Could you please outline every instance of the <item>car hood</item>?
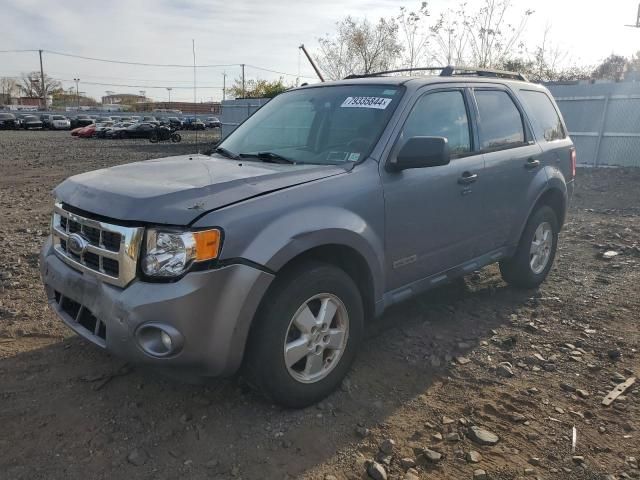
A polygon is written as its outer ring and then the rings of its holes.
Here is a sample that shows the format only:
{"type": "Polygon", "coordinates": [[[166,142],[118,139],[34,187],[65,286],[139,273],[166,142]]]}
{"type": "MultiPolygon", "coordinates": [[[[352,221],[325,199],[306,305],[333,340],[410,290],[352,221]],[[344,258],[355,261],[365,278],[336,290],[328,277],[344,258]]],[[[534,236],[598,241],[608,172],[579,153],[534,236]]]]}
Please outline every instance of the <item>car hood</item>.
{"type": "Polygon", "coordinates": [[[53,190],[59,201],[87,212],[118,220],[161,224],[188,225],[204,213],[257,196],[346,172],[345,167],[329,165],[285,165],[242,160],[236,161],[216,156],[196,155],[186,155],[143,161],[94,171],[70,177],[53,190]]]}

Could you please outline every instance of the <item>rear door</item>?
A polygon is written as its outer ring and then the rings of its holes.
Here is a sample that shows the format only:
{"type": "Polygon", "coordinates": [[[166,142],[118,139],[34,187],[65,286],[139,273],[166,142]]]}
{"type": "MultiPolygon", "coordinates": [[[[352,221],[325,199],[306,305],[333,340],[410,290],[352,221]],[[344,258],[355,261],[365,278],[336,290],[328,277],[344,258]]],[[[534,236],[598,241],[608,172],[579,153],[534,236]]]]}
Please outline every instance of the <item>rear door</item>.
{"type": "Polygon", "coordinates": [[[474,88],[473,93],[477,110],[477,118],[480,148],[484,155],[485,167],[485,179],[487,186],[485,217],[489,223],[490,236],[486,239],[490,244],[492,249],[503,247],[508,243],[523,211],[528,211],[529,189],[536,175],[542,168],[541,147],[536,143],[519,101],[509,89],[502,85],[495,86],[474,88]]]}
{"type": "Polygon", "coordinates": [[[416,136],[438,136],[447,138],[452,155],[449,165],[390,172],[382,168],[381,173],[385,199],[385,233],[387,257],[388,287],[394,289],[422,278],[442,272],[476,257],[484,250],[485,246],[481,243],[483,219],[483,157],[475,148],[468,93],[464,87],[431,88],[419,96],[402,125],[387,162],[393,162],[400,149],[409,138],[416,136]]]}

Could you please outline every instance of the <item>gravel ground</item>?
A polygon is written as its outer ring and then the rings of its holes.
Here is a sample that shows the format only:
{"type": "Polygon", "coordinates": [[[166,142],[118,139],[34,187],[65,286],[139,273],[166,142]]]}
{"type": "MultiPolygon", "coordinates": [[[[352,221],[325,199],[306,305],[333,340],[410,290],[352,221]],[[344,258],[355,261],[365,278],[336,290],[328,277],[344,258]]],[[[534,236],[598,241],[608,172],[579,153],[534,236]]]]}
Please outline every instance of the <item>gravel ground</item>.
{"type": "Polygon", "coordinates": [[[638,318],[640,305],[640,170],[579,170],[577,190],[554,268],[547,282],[537,291],[515,291],[502,282],[495,266],[395,307],[369,325],[369,338],[342,388],[321,404],[298,412],[271,406],[236,379],[217,380],[205,386],[183,385],[126,365],[70,333],[48,310],[37,272],[37,252],[47,233],[51,209],[51,189],[69,175],[110,165],[196,151],[193,136],[187,133],[182,144],[73,139],[65,132],[0,132],[0,365],[0,479],[194,478],[199,479],[365,479],[423,479],[482,479],[481,469],[492,479],[514,479],[527,476],[549,479],[640,478],[640,384],[636,383],[610,406],[602,406],[602,398],[617,384],[640,373],[638,318]],[[602,254],[611,249],[619,254],[607,260],[602,254]],[[572,452],[572,427],[578,440],[572,452]]]}

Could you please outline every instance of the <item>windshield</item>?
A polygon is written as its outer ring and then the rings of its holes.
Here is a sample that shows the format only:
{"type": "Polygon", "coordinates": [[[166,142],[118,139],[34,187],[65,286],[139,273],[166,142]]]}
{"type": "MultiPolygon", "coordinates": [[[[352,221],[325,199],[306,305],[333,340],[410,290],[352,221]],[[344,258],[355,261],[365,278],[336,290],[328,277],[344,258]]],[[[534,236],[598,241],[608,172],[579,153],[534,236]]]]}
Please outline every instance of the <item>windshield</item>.
{"type": "Polygon", "coordinates": [[[359,161],[371,152],[399,101],[403,91],[401,87],[384,85],[350,85],[307,88],[284,93],[274,98],[236,129],[220,146],[236,155],[256,154],[266,152],[283,157],[298,163],[334,164],[359,161]]]}
{"type": "Polygon", "coordinates": [[[54,120],[66,120],[66,118],[62,116],[56,115],[51,118],[54,120]]]}

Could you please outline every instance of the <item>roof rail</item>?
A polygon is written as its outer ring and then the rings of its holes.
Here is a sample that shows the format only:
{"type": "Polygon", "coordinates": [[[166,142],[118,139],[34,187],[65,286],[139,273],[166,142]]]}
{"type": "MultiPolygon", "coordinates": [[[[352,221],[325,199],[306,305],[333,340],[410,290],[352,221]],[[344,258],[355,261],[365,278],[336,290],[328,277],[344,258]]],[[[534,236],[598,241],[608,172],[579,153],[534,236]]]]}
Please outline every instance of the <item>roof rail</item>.
{"type": "Polygon", "coordinates": [[[423,71],[440,71],[439,76],[447,77],[450,76],[471,76],[488,77],[519,80],[522,81],[528,81],[525,75],[515,72],[506,71],[474,67],[457,67],[449,65],[444,67],[419,67],[390,70],[365,74],[353,74],[345,77],[345,80],[350,79],[365,78],[383,76],[388,74],[423,71]]]}

